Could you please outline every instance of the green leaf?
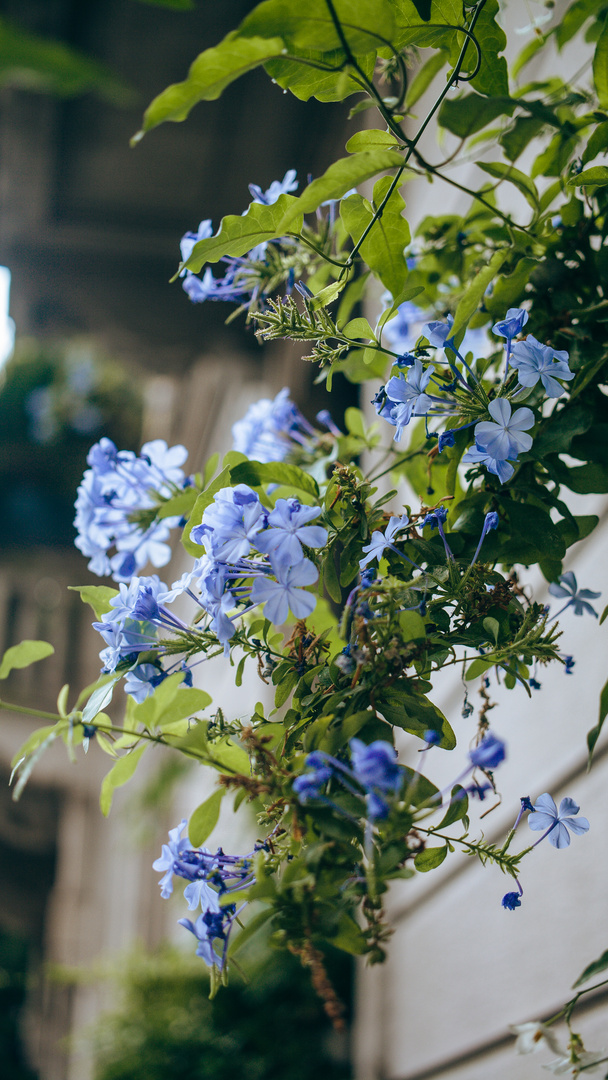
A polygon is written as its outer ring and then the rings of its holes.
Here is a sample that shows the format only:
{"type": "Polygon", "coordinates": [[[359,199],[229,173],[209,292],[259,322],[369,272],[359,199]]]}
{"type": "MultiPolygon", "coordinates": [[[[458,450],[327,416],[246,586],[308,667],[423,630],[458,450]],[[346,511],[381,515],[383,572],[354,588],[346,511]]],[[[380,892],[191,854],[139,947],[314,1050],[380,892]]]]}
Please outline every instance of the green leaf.
{"type": "Polygon", "coordinates": [[[512,116],[516,102],[508,97],[485,97],[478,94],[466,94],[456,98],[445,98],[438,115],[439,124],[460,138],[465,138],[481,130],[500,116],[512,116]]]}
{"type": "Polygon", "coordinates": [[[144,743],[116,761],[102,782],[100,796],[100,807],[103,814],[107,817],[110,811],[115,789],[127,783],[133,776],[144,752],[148,745],[144,743]]]}
{"type": "Polygon", "coordinates": [[[606,20],[603,27],[596,45],[593,61],[593,74],[594,82],[600,106],[604,109],[608,108],[608,20],[606,20]]]}
{"type": "Polygon", "coordinates": [[[488,174],[501,180],[507,181],[513,184],[524,196],[535,211],[540,209],[539,195],[535,184],[532,179],[512,165],[508,165],[500,162],[490,163],[478,162],[478,167],[488,174]]]}
{"type": "MultiPolygon", "coordinates": [[[[297,216],[315,211],[324,201],[340,199],[346,191],[381,172],[403,167],[403,157],[398,151],[377,149],[362,151],[349,157],[339,159],[330,166],[323,175],[309,184],[298,199],[292,199],[289,208],[277,225],[278,232],[274,235],[281,235],[287,230],[298,231],[294,223],[297,216]]],[[[244,248],[240,255],[249,249],[244,248]]],[[[209,243],[209,241],[201,241],[198,243],[209,243]]]]}
{"type": "MultiPolygon", "coordinates": [[[[264,0],[249,13],[240,25],[237,32],[239,38],[254,35],[266,38],[280,36],[290,47],[290,52],[310,49],[325,51],[338,50],[344,60],[345,54],[329,8],[325,0],[307,0],[307,4],[296,4],[291,0],[264,0]]],[[[381,39],[392,40],[396,28],[391,0],[335,0],[333,5],[350,49],[356,54],[365,53],[386,43],[381,39]]]]}
{"type": "Polygon", "coordinates": [[[421,872],[427,872],[440,866],[447,856],[448,849],[447,844],[440,847],[427,848],[417,853],[414,859],[414,864],[417,870],[421,872]]]}
{"type": "Polygon", "coordinates": [[[180,517],[188,515],[192,509],[197,497],[197,490],[193,487],[188,487],[163,503],[158,512],[157,516],[159,520],[174,516],[180,517]]]}
{"type": "Polygon", "coordinates": [[[608,182],[608,167],[604,166],[596,166],[585,170],[578,174],[570,178],[567,182],[567,186],[582,186],[586,185],[605,186],[608,182]]]}
{"type": "Polygon", "coordinates": [[[608,681],[604,686],[600,695],[599,714],[598,721],[595,727],[590,730],[587,735],[587,742],[589,754],[588,765],[590,767],[594,750],[602,730],[608,711],[608,681]]]}
{"type": "Polygon", "coordinates": [[[447,58],[443,52],[439,51],[432,54],[418,70],[408,87],[404,104],[404,109],[409,110],[416,104],[431,84],[436,76],[446,64],[447,58]]]}
{"type": "Polygon", "coordinates": [[[217,46],[206,50],[195,59],[190,68],[186,80],[169,86],[153,100],[145,112],[142,128],[131,140],[131,146],[140,141],[144,134],[165,121],[179,122],[185,120],[192,108],[200,101],[217,99],[229,84],[244,74],[263,64],[272,57],[280,55],[286,46],[280,36],[267,39],[252,37],[243,40],[231,33],[217,46]]]}
{"type": "Polygon", "coordinates": [[[232,935],[228,952],[228,956],[231,957],[236,953],[271,919],[275,917],[277,913],[274,908],[268,907],[258,913],[247,922],[243,929],[240,929],[238,933],[232,935]]]}
{"type": "Polygon", "coordinates": [[[302,217],[294,207],[299,200],[288,194],[284,194],[271,206],[253,202],[243,216],[229,215],[222,219],[219,230],[214,236],[198,241],[194,246],[189,257],[180,267],[198,273],[206,263],[215,263],[226,255],[237,256],[243,255],[259,244],[283,236],[285,229],[282,219],[289,216],[293,231],[298,232],[302,226],[302,217]]]}
{"type": "Polygon", "coordinates": [[[293,668],[283,676],[277,684],[275,695],[275,707],[280,708],[287,700],[290,694],[298,682],[299,678],[298,674],[293,668]]]}
{"type": "Polygon", "coordinates": [[[452,790],[450,803],[444,816],[437,826],[437,829],[444,829],[467,816],[469,800],[465,789],[460,785],[456,785],[452,790]]]}
{"type": "Polygon", "coordinates": [[[216,790],[202,803],[196,808],[190,817],[188,825],[188,837],[193,847],[199,847],[206,841],[218,822],[222,799],[226,791],[225,787],[216,790]]]}
{"type": "Polygon", "coordinates": [[[132,100],[134,94],[110,69],[59,41],[33,34],[5,18],[0,18],[0,86],[33,92],[49,93],[63,97],[71,97],[91,92],[114,104],[123,105],[132,100]]]}
{"type": "Polygon", "coordinates": [[[604,609],[599,619],[599,626],[600,624],[601,626],[608,616],[608,604],[604,609]]]}
{"type": "Polygon", "coordinates": [[[479,271],[466,289],[456,309],[451,337],[455,337],[460,331],[464,329],[473,315],[477,310],[483,299],[486,290],[497,274],[509,254],[510,249],[504,248],[496,250],[484,268],[479,271]]]}
{"type": "Polygon", "coordinates": [[[462,23],[462,4],[455,0],[395,0],[397,24],[398,29],[395,44],[400,48],[406,45],[415,45],[420,48],[433,47],[450,47],[455,43],[463,40],[462,35],[458,35],[457,29],[462,23]]]}
{"type": "Polygon", "coordinates": [[[212,700],[209,694],[202,690],[183,686],[183,672],[177,672],[162,681],[153,693],[132,708],[133,720],[137,723],[143,723],[149,730],[158,725],[163,729],[207,707],[212,700]]]}
{"type": "Polygon", "coordinates": [[[598,124],[593,131],[581,156],[582,163],[585,164],[589,161],[593,160],[598,154],[605,152],[608,147],[608,121],[598,124]]]}
{"type": "Polygon", "coordinates": [[[348,139],[345,148],[348,153],[352,154],[364,150],[394,148],[401,145],[395,135],[390,131],[375,129],[366,129],[357,132],[348,139]]]}
{"type": "Polygon", "coordinates": [[[238,464],[231,469],[230,474],[231,483],[236,484],[242,483],[257,487],[267,484],[276,483],[294,488],[318,498],[319,492],[318,485],[314,478],[296,466],[280,462],[272,462],[262,463],[254,461],[246,461],[238,464]]]}
{"type": "Polygon", "coordinates": [[[375,335],[367,319],[363,317],[357,317],[349,321],[343,329],[343,334],[351,339],[362,340],[375,341],[375,335]]]}
{"type": "Polygon", "coordinates": [[[418,612],[414,611],[404,611],[399,613],[399,625],[402,638],[404,642],[419,641],[426,639],[426,628],[424,620],[418,612]]]}
{"type": "MultiPolygon", "coordinates": [[[[506,96],[509,92],[507,61],[500,53],[505,49],[507,42],[506,35],[497,20],[500,10],[498,0],[487,0],[475,25],[475,36],[479,44],[480,52],[478,72],[469,84],[477,91],[490,97],[501,95],[506,96]]],[[[469,46],[463,70],[467,72],[474,70],[478,60],[477,51],[469,46]]],[[[456,62],[463,39],[461,34],[452,46],[451,55],[452,64],[456,62]]]]}
{"type": "Polygon", "coordinates": [[[588,965],[574,983],[571,989],[575,989],[597,975],[608,970],[608,949],[600,957],[588,965]]]}
{"type": "Polygon", "coordinates": [[[424,740],[426,731],[432,730],[438,733],[442,739],[438,745],[445,749],[453,749],[457,742],[452,728],[444,715],[426,696],[417,692],[404,681],[400,681],[392,686],[380,689],[377,695],[377,707],[388,722],[424,740]]]}
{"type": "MultiPolygon", "coordinates": [[[[312,96],[323,102],[341,101],[355,93],[361,93],[361,84],[345,70],[340,70],[339,65],[343,62],[344,54],[342,50],[326,51],[305,50],[300,48],[297,53],[301,61],[278,58],[265,63],[265,71],[282,88],[287,89],[300,100],[308,101],[312,96]],[[316,63],[327,65],[335,70],[324,70],[305,64],[307,60],[316,63]]],[[[373,76],[376,60],[376,51],[355,57],[359,68],[370,81],[373,76]]]]}
{"type": "Polygon", "coordinates": [[[102,615],[112,610],[110,600],[118,595],[118,590],[108,586],[90,586],[76,587],[68,586],[68,590],[78,592],[83,602],[89,604],[93,610],[98,621],[101,620],[102,615]]]}
{"type": "Polygon", "coordinates": [[[53,654],[55,650],[53,646],[47,642],[27,639],[9,648],[4,655],[0,663],[0,679],[6,679],[12,669],[22,669],[53,654]]]}
{"type": "Polygon", "coordinates": [[[120,680],[120,676],[118,675],[113,677],[107,682],[99,686],[92,694],[83,710],[81,719],[83,724],[90,724],[101,711],[103,711],[112,699],[115,685],[120,680]]]}
{"type": "Polygon", "coordinates": [[[363,933],[353,918],[348,913],[343,912],[340,917],[337,933],[329,939],[334,947],[353,955],[361,955],[366,951],[367,945],[367,941],[363,933]]]}
{"type": "MultiPolygon", "coordinates": [[[[373,272],[377,274],[390,293],[396,296],[404,287],[408,273],[404,252],[411,239],[409,224],[402,214],[406,204],[396,188],[391,195],[381,217],[375,222],[360,249],[361,256],[373,272]]],[[[340,207],[341,220],[356,244],[373,219],[373,211],[368,201],[356,194],[342,200],[340,207]]],[[[373,204],[379,208],[392,183],[391,177],[382,177],[374,185],[373,204]]]]}
{"type": "Polygon", "coordinates": [[[212,761],[220,772],[237,773],[248,775],[250,771],[250,763],[248,754],[227,736],[209,745],[207,751],[212,761]]]}
{"type": "Polygon", "coordinates": [[[469,664],[464,675],[464,680],[469,681],[485,674],[490,668],[494,666],[492,662],[479,658],[477,658],[469,664]]]}

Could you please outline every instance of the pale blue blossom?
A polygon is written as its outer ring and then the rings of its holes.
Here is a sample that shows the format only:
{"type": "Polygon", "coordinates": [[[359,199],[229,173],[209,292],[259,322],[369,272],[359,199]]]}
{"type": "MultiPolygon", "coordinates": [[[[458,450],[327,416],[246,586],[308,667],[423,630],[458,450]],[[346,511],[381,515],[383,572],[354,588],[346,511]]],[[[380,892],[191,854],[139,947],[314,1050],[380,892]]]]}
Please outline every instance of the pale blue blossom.
{"type": "Polygon", "coordinates": [[[527,451],[532,447],[533,438],[526,431],[534,425],[534,413],[528,408],[521,408],[512,413],[510,402],[505,398],[497,398],[489,402],[488,410],[494,421],[483,421],[475,426],[475,440],[478,449],[484,451],[498,462],[509,458],[516,459],[519,453],[527,451]]]}
{"type": "Polygon", "coordinates": [[[265,577],[257,577],[254,581],[251,594],[252,603],[264,602],[264,616],[277,625],[284,623],[290,610],[296,619],[305,619],[316,607],[316,597],[304,588],[318,580],[318,570],[309,559],[305,559],[289,569],[276,568],[276,581],[265,577]]]}
{"type": "Polygon", "coordinates": [[[533,812],[528,815],[528,824],[533,831],[544,831],[544,835],[536,843],[548,836],[549,841],[555,848],[565,848],[571,844],[570,831],[575,835],[582,835],[589,831],[590,826],[588,821],[585,817],[577,818],[580,808],[574,800],[568,797],[562,799],[558,810],[554,800],[549,793],[544,793],[537,800],[533,807],[533,812]]]}
{"type": "Polygon", "coordinates": [[[275,204],[281,195],[295,191],[298,187],[297,174],[295,169],[288,169],[281,181],[273,181],[267,190],[263,192],[259,185],[253,184],[249,184],[249,190],[254,202],[270,205],[275,204]]]}
{"type": "Polygon", "coordinates": [[[399,516],[391,516],[384,533],[378,530],[373,531],[370,543],[362,548],[364,555],[359,564],[361,571],[376,558],[379,561],[387,547],[391,547],[398,533],[404,531],[409,525],[409,518],[407,514],[399,516]]]}
{"type": "Polygon", "coordinates": [[[400,441],[404,429],[409,423],[413,415],[417,416],[426,414],[432,406],[434,400],[425,392],[430,382],[435,369],[431,364],[425,371],[420,360],[416,359],[405,377],[401,374],[390,379],[386,386],[386,392],[390,409],[390,415],[383,413],[386,419],[397,428],[393,441],[400,441]]]}
{"type": "Polygon", "coordinates": [[[283,568],[287,568],[300,562],[304,557],[302,544],[310,548],[324,547],[327,542],[328,534],[326,529],[320,526],[308,524],[322,513],[321,507],[304,506],[295,498],[284,499],[278,498],[274,509],[267,516],[268,529],[256,539],[257,549],[271,556],[274,564],[283,568]]]}
{"type": "Polygon", "coordinates": [[[514,474],[514,467],[505,459],[499,459],[494,457],[477,446],[475,446],[466,451],[461,460],[463,464],[481,464],[485,466],[489,472],[497,476],[502,484],[506,483],[514,474]]]}
{"type": "Polygon", "coordinates": [[[598,614],[588,601],[599,597],[602,593],[584,589],[578,590],[576,577],[572,571],[567,571],[558,578],[558,583],[551,583],[548,590],[551,595],[560,598],[567,598],[567,602],[554,617],[556,617],[569,607],[573,609],[574,615],[581,616],[586,612],[597,618],[598,614]]]}
{"type": "Polygon", "coordinates": [[[511,355],[511,366],[517,370],[520,384],[525,387],[533,387],[540,380],[548,397],[557,398],[565,392],[565,388],[556,380],[569,381],[575,378],[568,365],[569,354],[566,350],[559,351],[537,341],[531,334],[525,340],[513,343],[511,355]]]}

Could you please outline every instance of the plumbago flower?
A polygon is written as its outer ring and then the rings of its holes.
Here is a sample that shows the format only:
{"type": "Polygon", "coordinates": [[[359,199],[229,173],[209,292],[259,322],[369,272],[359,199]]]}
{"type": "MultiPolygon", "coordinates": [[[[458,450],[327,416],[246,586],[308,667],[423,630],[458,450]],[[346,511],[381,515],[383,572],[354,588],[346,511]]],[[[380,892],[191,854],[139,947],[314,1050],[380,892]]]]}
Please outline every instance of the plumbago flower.
{"type": "MultiPolygon", "coordinates": [[[[313,457],[317,454],[320,441],[329,437],[311,425],[290,398],[288,388],[283,388],[273,400],[261,399],[251,405],[243,418],[232,426],[233,449],[244,454],[254,460],[264,463],[289,459],[296,461],[303,456],[313,457]]],[[[317,414],[317,419],[334,437],[341,434],[325,410],[317,414]]]]}
{"type": "Polygon", "coordinates": [[[201,523],[190,530],[193,541],[204,546],[206,554],[169,589],[158,577],[133,577],[129,585],[121,583],[118,594],[110,600],[110,609],[94,625],[107,646],[100,654],[104,673],[126,672],[125,690],[140,703],[171,673],[183,672],[185,686],[192,685],[191,669],[182,659],[174,659],[180,653],[204,650],[205,639],[200,636],[207,631],[217,637],[227,655],[237,628],[234,623],[242,614],[262,603],[265,617],[280,626],[292,612],[296,619],[305,619],[316,607],[316,596],[307,589],[319,579],[318,569],[303,551],[325,547],[328,535],[326,528],[312,523],[322,512],[320,507],[303,506],[296,498],[278,499],[274,510],[265,509],[256,492],[245,484],[219,490],[211,504],[204,510],[201,523]],[[169,605],[183,593],[195,601],[200,612],[191,626],[170,611],[169,605]],[[163,666],[163,659],[174,658],[168,667],[163,666]],[[145,663],[139,663],[138,656],[145,652],[145,663]],[[201,615],[207,615],[207,623],[201,622],[201,615]]]}
{"type": "Polygon", "coordinates": [[[532,335],[528,335],[525,341],[516,341],[511,350],[511,366],[517,370],[520,384],[524,387],[533,387],[540,381],[548,397],[553,399],[564,394],[564,388],[558,380],[569,381],[574,378],[574,373],[570,371],[568,364],[569,355],[567,351],[558,351],[537,341],[532,335]]]}
{"type": "Polygon", "coordinates": [[[535,844],[539,844],[546,836],[555,848],[564,848],[571,844],[570,831],[575,835],[582,835],[589,831],[590,826],[588,821],[585,817],[577,818],[580,808],[574,800],[568,797],[561,800],[559,811],[553,799],[548,793],[544,793],[537,800],[533,807],[533,812],[529,814],[528,821],[529,827],[535,831],[543,831],[543,835],[535,844]]]}
{"type": "Polygon", "coordinates": [[[184,818],[177,827],[169,832],[169,844],[163,845],[161,857],[153,862],[153,869],[164,873],[160,882],[162,898],[167,898],[172,894],[174,875],[189,882],[183,893],[190,911],[203,909],[194,922],[187,918],[180,918],[177,923],[191,932],[197,940],[196,955],[201,957],[209,968],[221,973],[225,968],[230,935],[235,921],[246,906],[246,901],[238,906],[228,900],[231,893],[241,892],[255,882],[252,861],[256,851],[265,846],[261,844],[246,856],[228,856],[220,849],[214,854],[202,847],[194,848],[182,834],[188,823],[184,818]]]}
{"type": "Polygon", "coordinates": [[[149,562],[156,567],[162,567],[169,561],[171,550],[167,542],[171,532],[180,522],[180,517],[169,517],[159,520],[157,514],[163,503],[190,484],[181,468],[188,456],[185,447],[179,445],[169,448],[164,440],[155,440],[143,445],[139,456],[130,451],[118,451],[111,439],[103,438],[91,448],[87,458],[90,469],[86,470],[77,495],[74,525],[78,534],[74,544],[90,559],[89,569],[101,576],[112,574],[115,580],[126,582],[149,562]]]}
{"type": "Polygon", "coordinates": [[[555,619],[568,608],[572,608],[574,614],[578,616],[588,613],[597,618],[598,614],[588,601],[599,598],[602,592],[596,592],[586,589],[578,590],[576,577],[571,570],[558,577],[558,583],[551,583],[548,590],[551,595],[560,598],[567,598],[567,602],[554,617],[555,619]]]}

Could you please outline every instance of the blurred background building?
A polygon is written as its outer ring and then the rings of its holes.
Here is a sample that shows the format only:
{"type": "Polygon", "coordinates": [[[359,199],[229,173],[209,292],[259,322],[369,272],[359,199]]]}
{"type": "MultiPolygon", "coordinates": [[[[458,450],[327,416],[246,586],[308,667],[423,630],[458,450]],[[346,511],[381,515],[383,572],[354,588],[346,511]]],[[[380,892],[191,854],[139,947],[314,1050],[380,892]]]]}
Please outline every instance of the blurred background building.
{"type": "MultiPolygon", "coordinates": [[[[64,683],[79,687],[97,677],[99,644],[88,610],[66,586],[92,580],[72,543],[72,503],[87,449],[103,433],[129,449],[152,437],[187,445],[193,470],[213,451],[230,448],[230,425],[254,400],[287,386],[309,415],[325,404],[293,347],[259,345],[240,321],[224,325],[229,309],[221,304],[191,305],[178,284],[167,284],[177,265],[179,237],[202,219],[239,211],[248,204],[248,181],[265,187],[289,168],[318,175],[342,148],[346,109],[296,101],[258,72],[232,86],[219,101],[197,107],[186,124],[166,124],[131,151],[128,143],[150,98],[183,75],[197,51],[214,44],[252,5],[239,0],[174,12],[135,0],[5,0],[0,6],[0,33],[25,32],[45,42],[64,43],[86,60],[39,54],[38,68],[0,53],[0,262],[11,273],[10,311],[17,328],[17,351],[0,376],[0,651],[24,638],[48,638],[56,655],[9,680],[3,697],[51,710],[64,683]]],[[[593,624],[566,618],[564,650],[576,654],[575,677],[552,673],[534,699],[492,690],[503,701],[495,726],[508,738],[513,774],[527,790],[504,788],[502,805],[481,823],[488,838],[508,827],[521,794],[573,795],[592,822],[592,833],[563,853],[542,847],[526,869],[526,906],[512,914],[499,908],[504,882],[463,858],[390,894],[390,911],[396,927],[389,964],[359,972],[353,1067],[360,1080],[475,1080],[488,1077],[528,1080],[540,1074],[536,1059],[515,1059],[506,1024],[554,1012],[581,968],[605,948],[606,843],[599,823],[605,814],[606,753],[586,777],[583,733],[595,722],[599,689],[605,680],[604,641],[593,624]]],[[[94,1070],[88,1028],[102,1006],[115,1004],[95,974],[98,957],[120,954],[136,942],[153,949],[170,933],[178,913],[160,902],[151,863],[166,828],[175,823],[171,794],[177,772],[152,760],[135,789],[116,793],[120,811],[103,820],[98,807],[99,784],[109,762],[92,746],[85,762],[71,765],[62,746],[41,759],[19,804],[13,802],[7,785],[11,758],[34,724],[15,713],[3,716],[0,738],[0,1000],[5,1006],[0,1033],[8,1080],[88,1080],[94,1070]],[[89,970],[90,980],[69,978],[69,969],[89,970]]],[[[578,558],[574,548],[569,563],[584,585],[608,590],[600,529],[578,558]]],[[[438,187],[424,184],[408,191],[408,217],[460,209],[438,187]]],[[[201,799],[200,776],[182,776],[177,818],[188,815],[201,799]]],[[[592,1003],[584,1019],[591,1046],[606,1045],[600,1000],[592,1003]]],[[[460,712],[463,687],[446,678],[436,702],[452,716],[460,712]]],[[[349,1074],[343,1047],[334,1044],[323,1067],[328,1077],[349,1074]]],[[[234,698],[234,712],[262,696],[256,679],[234,698]]],[[[301,1080],[293,1062],[282,1066],[281,1080],[301,1080]]],[[[154,1001],[142,989],[137,1008],[153,1010],[154,1001]]],[[[516,26],[524,20],[517,3],[506,14],[516,26]]],[[[582,512],[605,512],[605,500],[598,499],[582,512]]],[[[251,998],[238,1001],[240,1010],[254,1009],[251,998]]],[[[222,842],[235,825],[222,821],[222,842]]],[[[220,697],[222,674],[214,674],[220,697]]]]}

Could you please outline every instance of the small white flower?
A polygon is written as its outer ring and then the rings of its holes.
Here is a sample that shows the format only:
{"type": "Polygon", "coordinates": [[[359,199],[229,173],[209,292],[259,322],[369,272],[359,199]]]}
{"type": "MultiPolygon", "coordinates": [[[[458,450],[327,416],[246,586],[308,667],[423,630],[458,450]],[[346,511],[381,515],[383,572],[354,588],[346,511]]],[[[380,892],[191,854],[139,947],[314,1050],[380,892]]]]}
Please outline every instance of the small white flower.
{"type": "Polygon", "coordinates": [[[563,1075],[575,1077],[579,1076],[581,1068],[584,1067],[585,1072],[595,1072],[601,1062],[606,1062],[607,1058],[606,1051],[590,1052],[583,1050],[576,1055],[576,1061],[573,1062],[569,1053],[543,1066],[544,1069],[552,1072],[556,1075],[563,1075]]]}
{"type": "Polygon", "coordinates": [[[555,1053],[563,1057],[565,1053],[553,1032],[540,1022],[529,1022],[518,1025],[511,1025],[510,1029],[517,1037],[515,1049],[518,1054],[525,1054],[534,1052],[546,1045],[555,1053]]]}

